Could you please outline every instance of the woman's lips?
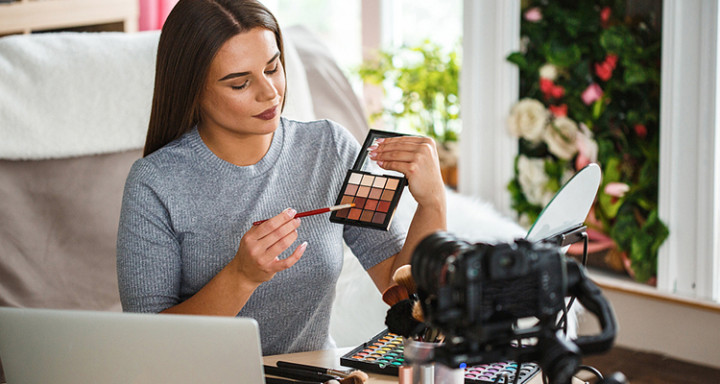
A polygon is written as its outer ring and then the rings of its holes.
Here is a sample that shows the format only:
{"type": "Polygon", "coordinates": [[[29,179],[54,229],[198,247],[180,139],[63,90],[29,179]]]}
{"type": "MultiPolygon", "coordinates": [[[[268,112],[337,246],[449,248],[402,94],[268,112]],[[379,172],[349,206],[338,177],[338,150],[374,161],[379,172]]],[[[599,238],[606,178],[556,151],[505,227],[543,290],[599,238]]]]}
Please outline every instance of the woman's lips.
{"type": "Polygon", "coordinates": [[[263,120],[272,120],[277,114],[277,105],[266,110],[259,114],[252,116],[263,120]]]}

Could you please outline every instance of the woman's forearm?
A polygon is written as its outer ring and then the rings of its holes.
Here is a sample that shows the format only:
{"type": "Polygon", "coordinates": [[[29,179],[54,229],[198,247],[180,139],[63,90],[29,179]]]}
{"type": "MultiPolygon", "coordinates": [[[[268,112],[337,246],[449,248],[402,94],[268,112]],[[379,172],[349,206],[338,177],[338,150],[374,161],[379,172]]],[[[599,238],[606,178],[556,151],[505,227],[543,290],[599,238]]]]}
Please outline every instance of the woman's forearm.
{"type": "Polygon", "coordinates": [[[213,315],[211,316],[236,316],[244,306],[254,292],[258,285],[254,283],[249,282],[241,277],[232,266],[228,265],[223,269],[201,289],[188,299],[180,303],[161,312],[161,313],[180,314],[213,315]]]}

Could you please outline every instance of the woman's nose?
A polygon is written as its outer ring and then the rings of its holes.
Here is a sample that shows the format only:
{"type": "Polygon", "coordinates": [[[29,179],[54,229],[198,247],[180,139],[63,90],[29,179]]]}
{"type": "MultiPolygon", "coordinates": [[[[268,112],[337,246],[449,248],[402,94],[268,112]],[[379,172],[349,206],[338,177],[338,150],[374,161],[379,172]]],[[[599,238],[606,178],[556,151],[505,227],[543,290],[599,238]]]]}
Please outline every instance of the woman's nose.
{"type": "Polygon", "coordinates": [[[277,89],[274,83],[271,78],[266,77],[262,77],[259,83],[258,100],[264,101],[266,100],[270,100],[277,97],[279,94],[277,89]]]}

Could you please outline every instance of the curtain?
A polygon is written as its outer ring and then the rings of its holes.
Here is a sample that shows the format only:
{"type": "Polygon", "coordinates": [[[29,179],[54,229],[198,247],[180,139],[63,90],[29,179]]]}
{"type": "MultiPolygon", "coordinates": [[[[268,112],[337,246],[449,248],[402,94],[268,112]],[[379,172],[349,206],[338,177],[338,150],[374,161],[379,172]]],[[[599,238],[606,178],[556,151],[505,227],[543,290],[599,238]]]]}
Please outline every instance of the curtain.
{"type": "Polygon", "coordinates": [[[177,0],[139,0],[140,7],[139,26],[140,31],[161,29],[163,24],[169,13],[177,2],[177,0]]]}

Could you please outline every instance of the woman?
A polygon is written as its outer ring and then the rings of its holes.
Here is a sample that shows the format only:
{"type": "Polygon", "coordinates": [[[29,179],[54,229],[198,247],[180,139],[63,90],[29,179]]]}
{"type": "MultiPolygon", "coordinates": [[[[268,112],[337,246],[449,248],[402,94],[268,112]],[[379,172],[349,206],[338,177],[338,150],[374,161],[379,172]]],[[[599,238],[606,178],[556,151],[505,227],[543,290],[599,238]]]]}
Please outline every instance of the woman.
{"type": "Polygon", "coordinates": [[[445,197],[435,146],[429,138],[409,137],[386,139],[369,154],[384,168],[404,173],[418,206],[406,237],[396,225],[386,232],[329,223],[326,215],[296,219],[296,212],[330,205],[337,196],[345,174],[357,155],[360,146],[340,125],[327,121],[300,123],[280,117],[286,91],[282,35],[274,17],[260,2],[249,0],[179,0],[163,27],[158,49],[155,90],[144,156],[133,165],[126,183],[118,237],[118,274],[123,309],[129,311],[254,317],[259,323],[264,355],[328,348],[333,346],[328,330],[335,285],[342,266],[342,242],[347,242],[380,291],[391,285],[391,276],[398,267],[409,263],[413,247],[427,234],[445,228],[445,197]],[[272,216],[269,220],[255,227],[251,222],[272,216]]]}

